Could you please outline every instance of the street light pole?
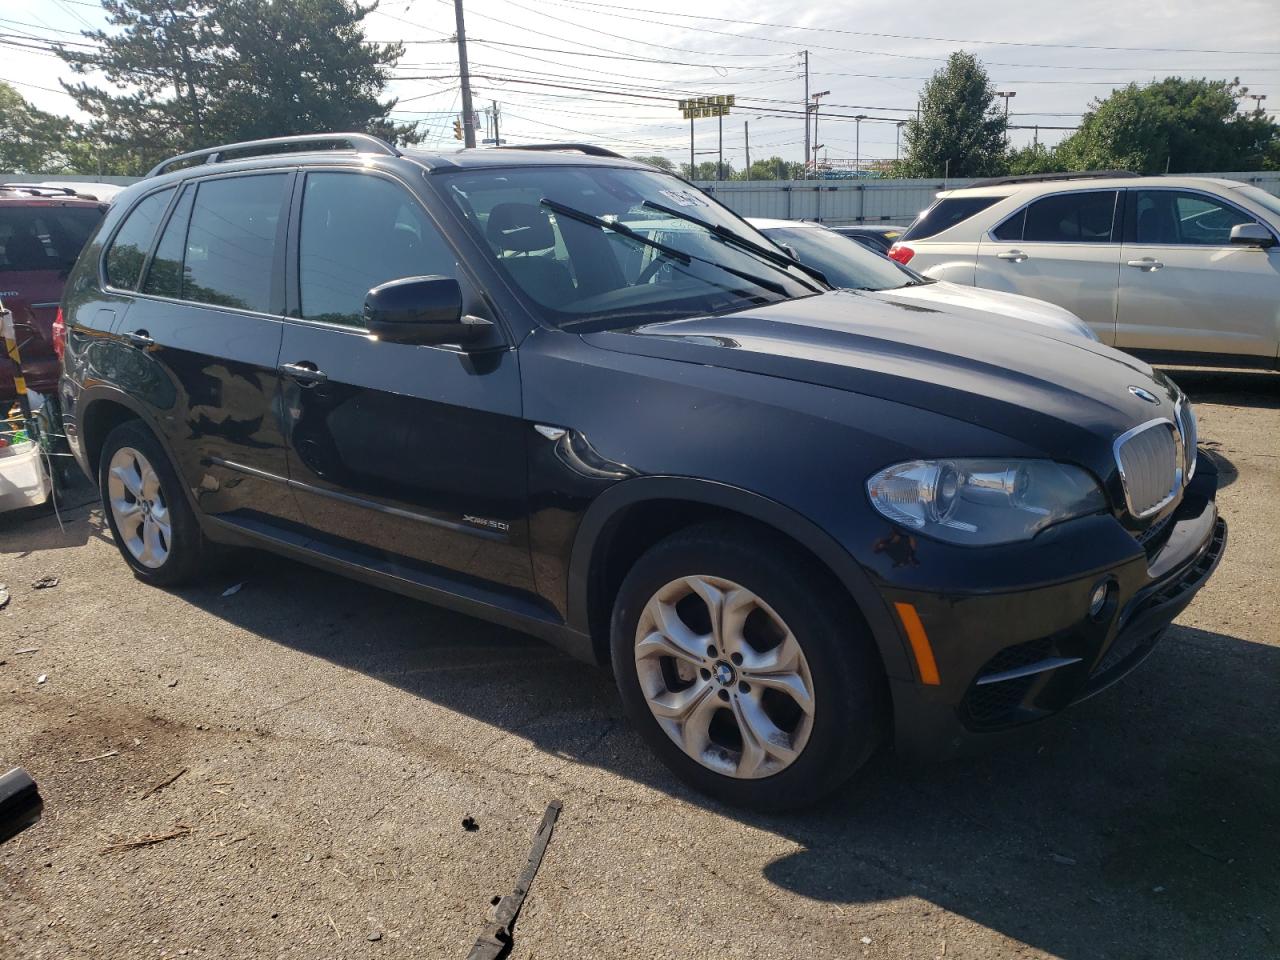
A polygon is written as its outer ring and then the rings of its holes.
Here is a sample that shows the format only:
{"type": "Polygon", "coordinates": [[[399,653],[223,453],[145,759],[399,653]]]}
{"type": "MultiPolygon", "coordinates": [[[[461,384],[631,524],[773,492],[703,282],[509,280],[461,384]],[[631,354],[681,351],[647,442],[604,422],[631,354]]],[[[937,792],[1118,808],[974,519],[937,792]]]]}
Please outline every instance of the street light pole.
{"type": "Polygon", "coordinates": [[[1267,94],[1248,94],[1247,96],[1255,101],[1255,112],[1259,114],[1263,113],[1262,102],[1267,99],[1267,94]]]}
{"type": "Polygon", "coordinates": [[[861,172],[860,147],[860,125],[862,120],[866,119],[866,115],[859,114],[855,116],[855,175],[860,176],[861,172]]]}
{"type": "Polygon", "coordinates": [[[895,161],[900,161],[900,142],[901,130],[907,121],[900,121],[896,122],[895,147],[895,161]]]}
{"type": "Polygon", "coordinates": [[[1009,142],[1008,129],[1009,107],[1009,100],[1016,95],[1016,91],[996,91],[995,95],[1004,99],[1004,117],[1006,124],[1005,136],[1006,144],[1009,142]]]}
{"type": "Polygon", "coordinates": [[[809,84],[809,51],[805,49],[803,53],[804,61],[804,117],[805,123],[804,152],[804,162],[806,170],[809,162],[810,146],[810,128],[809,115],[810,107],[809,84]]]}

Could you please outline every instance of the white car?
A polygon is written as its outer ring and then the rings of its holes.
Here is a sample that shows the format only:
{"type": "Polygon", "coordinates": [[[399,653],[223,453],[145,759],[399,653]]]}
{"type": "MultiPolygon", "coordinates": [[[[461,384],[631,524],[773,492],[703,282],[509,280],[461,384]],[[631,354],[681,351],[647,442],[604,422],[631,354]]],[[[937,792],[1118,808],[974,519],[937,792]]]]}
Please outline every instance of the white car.
{"type": "Polygon", "coordinates": [[[1097,340],[1090,328],[1071,312],[1055,305],[1016,294],[995,292],[927,278],[870,250],[863,245],[819,224],[811,222],[748,218],[747,222],[775,243],[785,248],[803,263],[821,270],[833,286],[870,292],[880,300],[982,312],[1025,321],[1097,340]]]}
{"type": "Polygon", "coordinates": [[[1104,342],[1154,362],[1274,368],[1280,355],[1280,199],[1254,186],[1223,179],[1172,176],[1142,177],[1111,174],[1008,178],[941,193],[892,248],[889,256],[933,278],[1039,298],[1068,309],[1088,323],[1104,342]]]}

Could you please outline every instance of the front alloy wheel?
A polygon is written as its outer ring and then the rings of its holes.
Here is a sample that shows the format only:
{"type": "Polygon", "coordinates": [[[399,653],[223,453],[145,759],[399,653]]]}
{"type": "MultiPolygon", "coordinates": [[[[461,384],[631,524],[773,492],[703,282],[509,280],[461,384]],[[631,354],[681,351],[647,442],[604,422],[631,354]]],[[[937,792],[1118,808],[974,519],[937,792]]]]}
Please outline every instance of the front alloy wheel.
{"type": "Polygon", "coordinates": [[[688,757],[715,773],[741,779],[770,777],[788,768],[803,752],[813,728],[814,688],[809,665],[798,641],[781,617],[753,591],[726,579],[698,574],[673,580],[654,593],[642,611],[636,629],[634,653],[637,675],[649,708],[662,730],[688,757]]]}

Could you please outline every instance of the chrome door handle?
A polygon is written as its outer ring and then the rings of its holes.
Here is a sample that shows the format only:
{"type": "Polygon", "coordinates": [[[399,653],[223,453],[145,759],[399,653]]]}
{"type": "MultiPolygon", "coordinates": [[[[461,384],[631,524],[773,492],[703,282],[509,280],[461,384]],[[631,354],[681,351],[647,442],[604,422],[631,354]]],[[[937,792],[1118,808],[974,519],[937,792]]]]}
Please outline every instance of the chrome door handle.
{"type": "Polygon", "coordinates": [[[128,343],[133,346],[145,349],[155,344],[154,340],[146,329],[140,329],[135,331],[122,333],[122,338],[128,343]]]}
{"type": "Polygon", "coordinates": [[[327,374],[319,370],[314,363],[307,361],[280,364],[277,371],[303,385],[323,383],[327,381],[327,374]]]}
{"type": "Polygon", "coordinates": [[[1128,266],[1153,271],[1161,268],[1165,265],[1161,261],[1148,257],[1139,259],[1126,261],[1128,266]]]}
{"type": "Polygon", "coordinates": [[[1019,250],[1011,250],[1009,251],[1001,252],[996,255],[999,259],[1017,262],[1028,260],[1030,256],[1019,250]]]}

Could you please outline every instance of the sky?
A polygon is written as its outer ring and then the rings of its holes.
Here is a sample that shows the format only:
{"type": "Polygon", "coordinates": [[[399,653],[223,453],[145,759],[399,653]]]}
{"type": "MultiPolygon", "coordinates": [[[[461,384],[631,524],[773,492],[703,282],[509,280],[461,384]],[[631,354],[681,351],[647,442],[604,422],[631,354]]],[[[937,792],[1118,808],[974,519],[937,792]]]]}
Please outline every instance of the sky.
{"type": "MultiPolygon", "coordinates": [[[[1015,92],[1008,105],[1014,145],[1058,142],[1092,102],[1117,86],[1175,75],[1240,80],[1276,117],[1280,112],[1280,3],[1271,0],[1153,0],[1139,5],[1110,1],[957,4],[938,0],[843,0],[821,4],[779,0],[701,0],[695,5],[665,0],[466,0],[466,27],[476,109],[498,102],[502,138],[513,143],[586,140],[627,154],[660,155],[685,163],[689,156],[689,122],[680,117],[677,98],[734,93],[738,102],[723,122],[724,159],[740,169],[748,137],[753,160],[776,154],[793,161],[803,157],[804,50],[808,49],[810,91],[827,91],[818,115],[823,157],[843,161],[894,158],[899,121],[914,114],[922,83],[957,49],[969,50],[985,62],[996,90],[1015,92]]],[[[418,124],[428,146],[455,147],[451,125],[460,108],[453,0],[385,0],[364,20],[369,40],[407,43],[388,93],[398,98],[393,119],[418,124]]],[[[94,0],[0,0],[0,40],[17,36],[78,40],[78,31],[105,25],[105,14],[94,0]]],[[[0,76],[41,109],[76,116],[75,105],[57,83],[73,75],[55,55],[0,45],[0,76]]],[[[697,160],[715,159],[719,145],[716,119],[695,121],[697,160]]]]}

